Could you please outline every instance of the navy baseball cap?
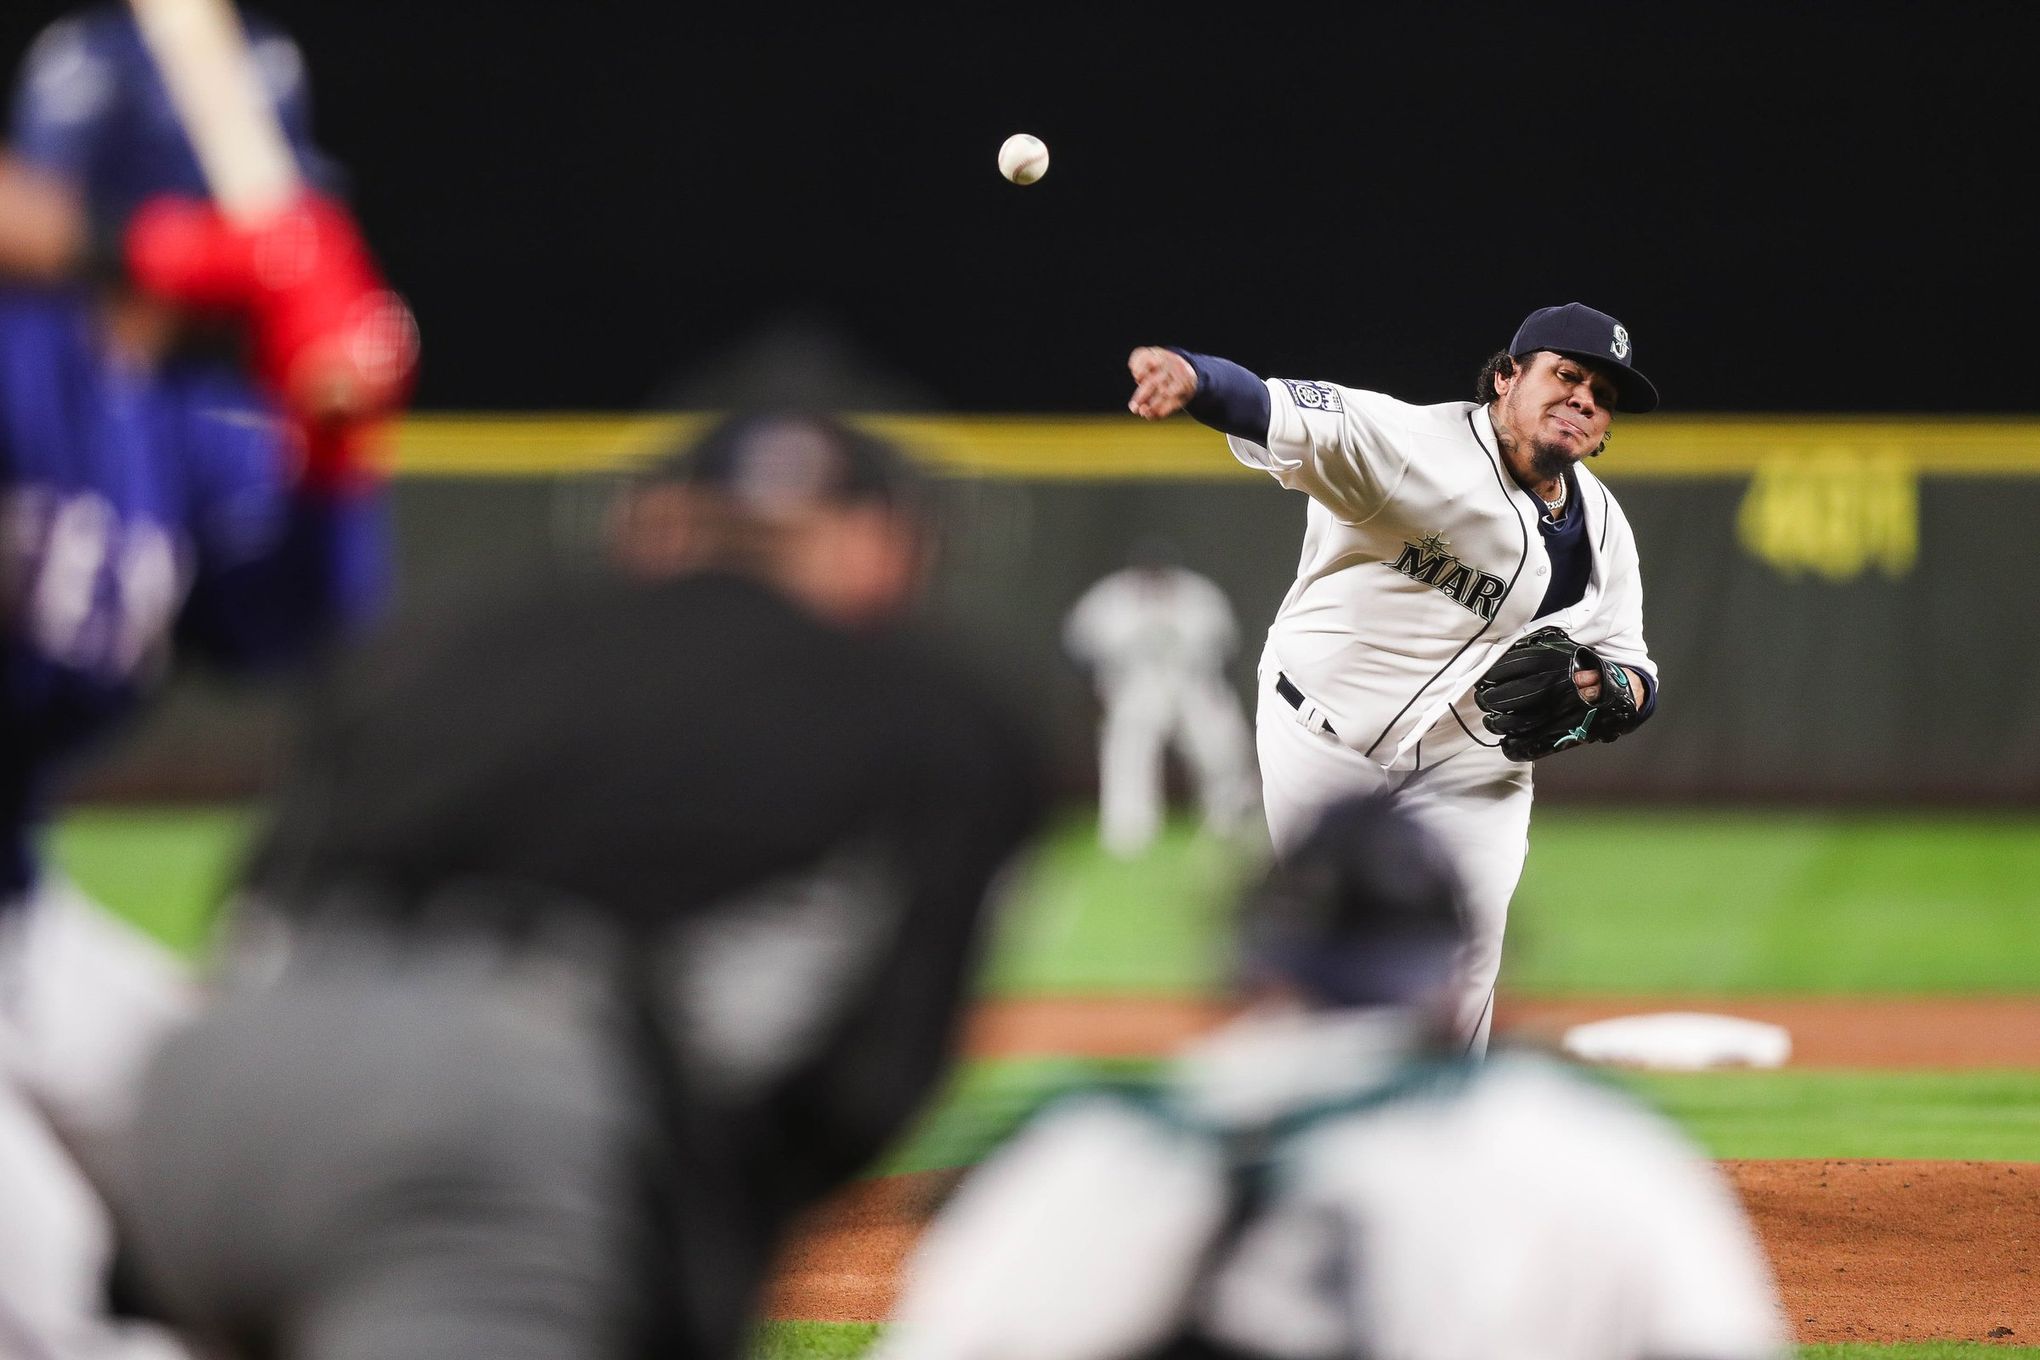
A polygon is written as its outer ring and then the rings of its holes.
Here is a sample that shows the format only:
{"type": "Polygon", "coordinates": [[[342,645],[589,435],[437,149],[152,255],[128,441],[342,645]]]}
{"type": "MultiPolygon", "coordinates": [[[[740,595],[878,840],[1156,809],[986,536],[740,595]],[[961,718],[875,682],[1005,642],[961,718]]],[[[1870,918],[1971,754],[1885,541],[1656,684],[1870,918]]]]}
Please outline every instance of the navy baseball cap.
{"type": "Polygon", "coordinates": [[[1610,315],[1576,302],[1535,310],[1522,323],[1508,348],[1511,355],[1520,356],[1539,350],[1548,350],[1599,365],[1611,372],[1617,391],[1615,410],[1637,413],[1650,411],[1659,404],[1659,395],[1653,383],[1632,365],[1633,341],[1627,328],[1610,315]]]}

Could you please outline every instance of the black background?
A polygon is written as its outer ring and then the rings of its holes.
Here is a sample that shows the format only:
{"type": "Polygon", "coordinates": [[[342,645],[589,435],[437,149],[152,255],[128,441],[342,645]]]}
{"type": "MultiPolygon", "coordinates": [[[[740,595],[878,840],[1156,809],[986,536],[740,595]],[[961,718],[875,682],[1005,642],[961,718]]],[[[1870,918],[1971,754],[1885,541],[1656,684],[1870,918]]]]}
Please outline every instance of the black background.
{"type": "MultiPolygon", "coordinates": [[[[1473,371],[1533,306],[1580,299],[1620,315],[1672,411],[2036,411],[2031,354],[2036,21],[2031,7],[1483,6],[1297,12],[1282,6],[888,12],[674,4],[292,0],[264,8],[299,36],[311,66],[321,141],[354,171],[357,205],[394,278],[414,298],[427,339],[423,407],[616,409],[687,396],[686,379],[794,317],[833,327],[899,381],[888,397],[980,410],[1117,410],[1127,348],[1159,341],[1215,350],[1260,368],[1381,388],[1420,402],[1467,396],[1473,371]],[[1044,137],[1054,164],[1040,185],[1015,189],[995,174],[996,147],[1018,129],[1044,137]]],[[[0,53],[11,64],[57,5],[11,0],[0,17],[0,53]]]]}

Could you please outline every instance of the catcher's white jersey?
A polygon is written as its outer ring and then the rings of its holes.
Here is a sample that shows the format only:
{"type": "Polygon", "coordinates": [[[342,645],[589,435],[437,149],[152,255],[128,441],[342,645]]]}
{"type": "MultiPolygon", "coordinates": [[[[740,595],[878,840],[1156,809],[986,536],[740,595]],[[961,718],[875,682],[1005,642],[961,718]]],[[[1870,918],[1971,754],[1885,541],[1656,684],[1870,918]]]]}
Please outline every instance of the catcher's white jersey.
{"type": "MultiPolygon", "coordinates": [[[[1540,504],[1509,477],[1485,406],[1464,402],[1417,407],[1382,394],[1317,382],[1270,379],[1271,427],[1266,445],[1229,437],[1236,458],[1311,496],[1298,576],[1270,629],[1273,662],[1324,716],[1342,743],[1386,769],[1412,769],[1476,741],[1492,744],[1471,701],[1470,686],[1531,625],[1550,581],[1551,566],[1537,527],[1540,504]]],[[[1582,601],[1537,622],[1555,624],[1612,660],[1657,675],[1642,634],[1642,593],[1636,549],[1627,520],[1607,489],[1582,465],[1575,467],[1592,555],[1592,573],[1582,601]]]]}
{"type": "Polygon", "coordinates": [[[1401,1360],[1633,1360],[1640,1356],[1771,1357],[1785,1355],[1786,1333],[1768,1266],[1730,1187],[1672,1126],[1620,1096],[1541,1058],[1508,1056],[1370,1102],[1369,1092],[1395,1092],[1411,1032],[1393,1012],[1250,1017],[1222,1031],[1183,1062],[1174,1090],[1197,1123],[1242,1129],[1290,1114],[1303,1130],[1276,1143],[1268,1198],[1214,1262],[1210,1248],[1229,1203],[1224,1161],[1216,1139],[1119,1099],[1082,1099],[1049,1113],[970,1178],[924,1240],[879,1360],[1104,1360],[1143,1353],[1191,1328],[1220,1343],[1283,1360],[1389,1355],[1401,1360]]]}
{"type": "Polygon", "coordinates": [[[192,1012],[198,998],[182,967],[164,948],[83,895],[59,875],[47,872],[26,899],[0,904],[0,1357],[91,1357],[95,1360],[184,1360],[186,1350],[159,1327],[108,1318],[104,1287],[114,1248],[113,1218],[99,1197],[108,1182],[122,1179],[141,1074],[158,1041],[192,1012]]]}

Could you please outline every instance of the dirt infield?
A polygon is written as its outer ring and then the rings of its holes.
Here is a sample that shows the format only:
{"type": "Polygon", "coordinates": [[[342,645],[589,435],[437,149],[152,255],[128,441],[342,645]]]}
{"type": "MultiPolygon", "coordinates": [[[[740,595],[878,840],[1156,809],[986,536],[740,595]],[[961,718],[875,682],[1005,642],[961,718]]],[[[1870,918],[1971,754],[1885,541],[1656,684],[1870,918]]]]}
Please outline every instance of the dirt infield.
{"type": "Polygon", "coordinates": [[[861,1182],[810,1216],[785,1256],[767,1304],[769,1318],[820,1321],[879,1321],[888,1314],[897,1293],[899,1270],[930,1215],[960,1179],[960,1171],[934,1171],[861,1182]]]}
{"type": "MultiPolygon", "coordinates": [[[[1912,1341],[1958,1339],[2024,1344],[2040,1343],[2040,1165],[1957,1162],[1749,1161],[1726,1164],[1776,1268],[1789,1319],[1800,1343],[1912,1341]]],[[[864,1183],[815,1215],[789,1255],[769,1305],[773,1317],[828,1321],[880,1321],[892,1307],[901,1265],[932,1210],[958,1179],[955,1172],[931,1172],[864,1183]]]]}
{"type": "MultiPolygon", "coordinates": [[[[2040,1345],[2040,1164],[1913,1161],[1744,1161],[1725,1164],[1773,1261],[1792,1325],[1801,1343],[1963,1340],[2040,1345]]],[[[1507,1000],[1498,1007],[1498,1030],[1548,1042],[1574,1022],[1645,1011],[1708,1010],[1784,1024],[1794,1035],[1793,1065],[1849,1067],[2040,1067],[2040,999],[1616,999],[1556,1003],[1507,1000]]],[[[768,1307],[773,1317],[827,1321],[879,1321],[891,1307],[901,1266],[928,1217],[959,1179],[958,1172],[930,1172],[863,1183],[814,1214],[789,1252],[768,1307]]],[[[967,1043],[972,1056],[1135,1056],[1162,1053],[1221,1018],[1212,1005],[1149,999],[1090,998],[1070,1001],[1001,1003],[974,1016],[967,1043]]]]}
{"type": "Polygon", "coordinates": [[[2018,1345],[2040,1344],[2040,1164],[1899,1161],[1747,1162],[1726,1164],[1766,1246],[1793,1324],[1801,1342],[1888,1342],[1936,1339],[1995,1340],[2018,1345]]]}
{"type": "MultiPolygon", "coordinates": [[[[1503,997],[1497,1005],[1497,1034],[1552,1043],[1572,1024],[1620,1015],[1673,1010],[1695,1010],[1739,1016],[1782,1025],[1792,1034],[1794,1066],[1964,1069],[2002,1067],[2040,1067],[2040,997],[1828,998],[1697,997],[1681,998],[1601,998],[1555,1001],[1503,997]]],[[[1173,999],[1090,997],[999,1003],[982,1008],[973,1018],[966,1045],[974,1057],[1012,1057],[1032,1055],[1133,1056],[1163,1053],[1219,1021],[1225,1012],[1213,1003],[1173,999]]]]}

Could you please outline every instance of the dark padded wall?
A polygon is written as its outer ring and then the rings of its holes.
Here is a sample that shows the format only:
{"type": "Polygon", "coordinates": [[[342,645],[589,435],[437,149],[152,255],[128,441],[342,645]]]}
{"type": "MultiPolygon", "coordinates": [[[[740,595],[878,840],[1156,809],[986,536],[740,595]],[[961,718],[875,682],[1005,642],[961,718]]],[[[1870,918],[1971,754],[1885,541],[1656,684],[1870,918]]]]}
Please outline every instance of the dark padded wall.
{"type": "MultiPolygon", "coordinates": [[[[1647,632],[1666,679],[1660,717],[1630,740],[1549,761],[1538,772],[1546,797],[1614,800],[2040,803],[2040,700],[2016,680],[2040,666],[2040,638],[2025,584],[2032,524],[2040,523],[2040,479],[2018,475],[1909,477],[1875,495],[1847,471],[1826,481],[1656,476],[1612,481],[1635,527],[1645,566],[1647,632]]],[[[1121,564],[1126,544],[1146,533],[1168,538],[1186,564],[1215,578],[1234,600],[1245,641],[1233,673],[1246,698],[1261,634],[1294,573],[1304,500],[1248,476],[1212,481],[1039,481],[958,479],[944,484],[944,564],[930,605],[992,678],[1036,711],[1053,736],[1068,789],[1089,787],[1092,708],[1080,678],[1059,653],[1060,617],[1091,580],[1121,564]]],[[[395,497],[407,598],[465,590],[589,551],[608,484],[597,478],[405,478],[395,497]]],[[[278,755],[284,698],[189,678],[90,783],[99,793],[221,795],[250,789],[278,755]]]]}

